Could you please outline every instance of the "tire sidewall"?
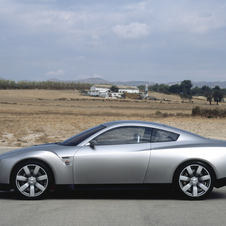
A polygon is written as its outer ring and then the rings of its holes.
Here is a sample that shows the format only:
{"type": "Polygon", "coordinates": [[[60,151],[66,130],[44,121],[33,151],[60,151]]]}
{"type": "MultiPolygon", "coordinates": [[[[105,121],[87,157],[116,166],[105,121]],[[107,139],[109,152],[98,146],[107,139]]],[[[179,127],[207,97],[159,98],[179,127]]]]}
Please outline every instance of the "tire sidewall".
{"type": "Polygon", "coordinates": [[[194,200],[198,200],[205,199],[212,191],[214,185],[215,179],[215,175],[212,169],[206,164],[200,161],[189,161],[191,162],[187,162],[178,167],[174,176],[173,184],[175,189],[175,190],[179,196],[180,197],[184,199],[194,200]],[[184,193],[181,188],[179,182],[179,178],[182,171],[189,165],[199,165],[203,167],[207,170],[210,175],[211,179],[211,183],[209,188],[208,191],[203,194],[203,195],[195,197],[190,196],[184,193]]]}
{"type": "Polygon", "coordinates": [[[48,193],[53,182],[53,179],[51,171],[48,166],[47,166],[41,162],[33,160],[26,160],[28,161],[24,161],[18,164],[13,170],[11,179],[11,183],[14,190],[21,199],[28,199],[32,200],[39,199],[43,199],[47,194],[48,193]],[[41,167],[46,173],[48,178],[48,184],[45,190],[41,194],[37,196],[31,197],[25,195],[19,191],[17,186],[16,183],[16,177],[18,173],[21,169],[23,167],[27,165],[37,165],[41,167]]]}

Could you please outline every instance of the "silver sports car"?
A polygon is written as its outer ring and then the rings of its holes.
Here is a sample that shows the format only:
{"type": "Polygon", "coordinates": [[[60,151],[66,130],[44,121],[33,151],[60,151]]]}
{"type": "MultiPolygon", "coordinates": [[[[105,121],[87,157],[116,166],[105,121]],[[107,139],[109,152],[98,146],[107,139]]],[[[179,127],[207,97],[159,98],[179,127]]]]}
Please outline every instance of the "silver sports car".
{"type": "Polygon", "coordinates": [[[22,197],[28,199],[36,199],[43,198],[54,185],[66,185],[70,184],[79,186],[102,186],[106,185],[111,186],[141,186],[162,185],[171,184],[176,192],[184,197],[192,199],[198,199],[206,197],[214,187],[218,188],[226,185],[226,141],[208,139],[182,130],[161,124],[141,121],[115,121],[102,124],[87,130],[62,142],[34,146],[4,153],[0,155],[0,185],[1,189],[13,189],[22,197]]]}

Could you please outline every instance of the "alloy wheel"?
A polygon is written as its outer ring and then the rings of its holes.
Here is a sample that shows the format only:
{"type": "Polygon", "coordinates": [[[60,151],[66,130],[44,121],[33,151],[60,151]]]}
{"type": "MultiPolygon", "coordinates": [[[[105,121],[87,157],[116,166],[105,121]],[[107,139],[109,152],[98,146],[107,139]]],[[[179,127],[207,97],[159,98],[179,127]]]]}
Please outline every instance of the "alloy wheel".
{"type": "Polygon", "coordinates": [[[212,180],[211,171],[206,167],[202,164],[190,164],[192,165],[188,165],[182,169],[179,175],[179,185],[182,192],[183,193],[187,196],[194,198],[198,198],[204,196],[212,190],[212,180]]]}
{"type": "Polygon", "coordinates": [[[16,187],[20,193],[24,196],[31,198],[34,198],[40,196],[47,190],[49,182],[48,175],[45,169],[39,165],[35,164],[27,164],[29,165],[25,165],[17,171],[15,178],[15,183],[16,187]]]}

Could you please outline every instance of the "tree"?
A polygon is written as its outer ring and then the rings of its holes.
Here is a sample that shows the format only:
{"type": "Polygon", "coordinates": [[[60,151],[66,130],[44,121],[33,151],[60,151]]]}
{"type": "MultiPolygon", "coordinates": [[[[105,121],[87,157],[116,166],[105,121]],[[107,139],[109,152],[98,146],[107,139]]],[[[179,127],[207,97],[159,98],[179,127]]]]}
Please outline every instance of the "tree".
{"type": "Polygon", "coordinates": [[[205,95],[207,99],[208,102],[209,100],[210,106],[213,98],[213,96],[211,92],[207,93],[205,95]]]}
{"type": "Polygon", "coordinates": [[[221,91],[221,88],[218,86],[216,86],[212,89],[215,91],[221,91]]]}
{"type": "Polygon", "coordinates": [[[200,88],[197,86],[192,89],[191,90],[191,94],[194,95],[200,95],[202,92],[201,88],[200,88]]]}
{"type": "Polygon", "coordinates": [[[211,92],[211,88],[208,86],[205,85],[201,87],[202,94],[206,95],[204,94],[209,93],[211,92]]]}
{"type": "Polygon", "coordinates": [[[222,101],[224,97],[224,95],[220,87],[219,86],[215,86],[212,90],[213,90],[213,98],[216,103],[217,101],[217,106],[218,104],[218,103],[222,101]]]}
{"type": "Polygon", "coordinates": [[[138,86],[137,86],[140,91],[144,91],[145,90],[145,86],[144,85],[140,85],[138,86]]]}
{"type": "Polygon", "coordinates": [[[175,85],[171,85],[169,88],[169,92],[172,93],[176,94],[180,94],[181,90],[181,88],[179,84],[173,84],[175,85]]]}
{"type": "Polygon", "coordinates": [[[119,89],[116,85],[112,85],[110,89],[110,91],[114,92],[118,92],[119,89]]]}
{"type": "Polygon", "coordinates": [[[159,85],[157,83],[152,86],[150,86],[151,91],[153,91],[158,92],[159,90],[159,85]]]}
{"type": "Polygon", "coordinates": [[[210,105],[211,105],[213,98],[213,92],[209,86],[203,85],[205,86],[201,86],[203,87],[201,88],[203,93],[207,100],[208,102],[209,100],[210,105]]]}
{"type": "Polygon", "coordinates": [[[185,93],[183,94],[191,95],[191,89],[193,85],[191,81],[192,80],[186,80],[182,81],[180,85],[181,87],[181,92],[185,93]]]}
{"type": "Polygon", "coordinates": [[[159,92],[163,93],[167,93],[169,89],[169,86],[164,84],[160,84],[158,89],[159,91],[159,92]]]}
{"type": "Polygon", "coordinates": [[[217,90],[215,90],[213,94],[214,101],[217,102],[217,106],[219,101],[220,102],[223,100],[224,96],[222,92],[217,90]]]}
{"type": "Polygon", "coordinates": [[[193,85],[191,81],[192,80],[185,80],[183,81],[182,81],[180,85],[181,89],[181,91],[180,96],[182,100],[187,99],[189,99],[191,101],[192,98],[191,89],[193,85]]]}

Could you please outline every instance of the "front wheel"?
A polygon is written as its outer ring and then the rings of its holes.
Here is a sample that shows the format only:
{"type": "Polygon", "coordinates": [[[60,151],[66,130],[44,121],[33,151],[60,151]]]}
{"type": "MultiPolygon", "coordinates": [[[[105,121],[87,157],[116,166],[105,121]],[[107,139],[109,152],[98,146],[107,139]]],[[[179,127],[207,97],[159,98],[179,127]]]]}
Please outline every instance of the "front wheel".
{"type": "Polygon", "coordinates": [[[50,170],[43,164],[39,162],[33,161],[27,161],[20,164],[14,169],[12,177],[12,184],[14,188],[14,189],[22,198],[31,199],[39,199],[43,197],[48,192],[50,187],[52,183],[52,176],[50,170]]]}
{"type": "Polygon", "coordinates": [[[208,194],[210,194],[213,188],[214,179],[214,175],[212,169],[208,166],[205,164],[201,162],[191,162],[181,166],[177,171],[175,176],[174,183],[178,191],[183,197],[191,199],[201,199],[205,198],[208,194]]]}

